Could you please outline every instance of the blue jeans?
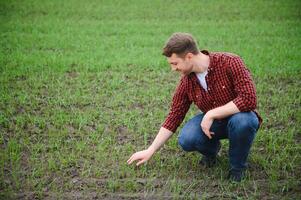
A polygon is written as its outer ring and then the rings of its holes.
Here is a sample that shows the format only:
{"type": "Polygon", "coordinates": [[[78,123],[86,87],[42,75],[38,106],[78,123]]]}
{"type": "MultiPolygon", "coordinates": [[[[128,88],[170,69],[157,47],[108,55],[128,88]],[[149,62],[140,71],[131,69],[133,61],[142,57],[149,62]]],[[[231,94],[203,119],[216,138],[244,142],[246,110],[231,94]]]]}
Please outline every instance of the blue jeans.
{"type": "Polygon", "coordinates": [[[210,139],[206,136],[202,130],[200,125],[204,114],[200,113],[188,121],[184,126],[180,133],[178,140],[180,145],[184,151],[197,151],[206,156],[215,156],[218,152],[219,140],[229,138],[229,151],[230,169],[239,170],[244,170],[247,166],[247,158],[253,141],[255,137],[257,131],[259,127],[259,122],[257,117],[255,113],[251,111],[252,112],[243,112],[237,113],[226,118],[221,120],[214,120],[210,130],[215,133],[212,137],[212,139],[210,139]]]}

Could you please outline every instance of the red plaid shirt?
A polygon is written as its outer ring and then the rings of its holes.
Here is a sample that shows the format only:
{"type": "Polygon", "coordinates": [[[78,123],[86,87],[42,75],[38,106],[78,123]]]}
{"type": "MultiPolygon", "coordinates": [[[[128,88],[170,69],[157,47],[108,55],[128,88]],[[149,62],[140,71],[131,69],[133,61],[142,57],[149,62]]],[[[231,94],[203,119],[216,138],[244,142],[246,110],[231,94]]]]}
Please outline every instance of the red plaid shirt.
{"type": "Polygon", "coordinates": [[[182,122],[192,102],[204,113],[208,112],[208,111],[226,104],[232,100],[241,112],[248,111],[255,111],[261,124],[262,120],[256,110],[256,91],[249,71],[240,57],[236,55],[228,53],[213,53],[203,50],[202,53],[209,55],[210,61],[206,78],[208,92],[201,86],[195,73],[191,73],[188,75],[182,77],[174,94],[170,111],[165,121],[162,126],[170,131],[175,132],[178,127],[182,122]]]}

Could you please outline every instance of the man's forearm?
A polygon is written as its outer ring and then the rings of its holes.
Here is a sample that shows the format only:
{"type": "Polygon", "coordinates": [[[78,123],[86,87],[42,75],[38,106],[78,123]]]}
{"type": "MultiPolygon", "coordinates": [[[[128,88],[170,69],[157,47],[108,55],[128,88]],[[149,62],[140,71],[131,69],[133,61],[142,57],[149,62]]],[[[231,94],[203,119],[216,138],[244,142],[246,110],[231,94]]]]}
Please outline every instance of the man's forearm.
{"type": "Polygon", "coordinates": [[[222,119],[234,114],[240,112],[240,111],[237,107],[233,102],[232,100],[231,102],[230,102],[223,106],[219,107],[216,108],[209,111],[208,112],[209,115],[214,119],[222,119]]]}
{"type": "Polygon", "coordinates": [[[174,133],[169,130],[163,127],[161,127],[155,139],[151,145],[148,149],[152,151],[152,153],[154,153],[172,136],[172,134],[174,133]]]}

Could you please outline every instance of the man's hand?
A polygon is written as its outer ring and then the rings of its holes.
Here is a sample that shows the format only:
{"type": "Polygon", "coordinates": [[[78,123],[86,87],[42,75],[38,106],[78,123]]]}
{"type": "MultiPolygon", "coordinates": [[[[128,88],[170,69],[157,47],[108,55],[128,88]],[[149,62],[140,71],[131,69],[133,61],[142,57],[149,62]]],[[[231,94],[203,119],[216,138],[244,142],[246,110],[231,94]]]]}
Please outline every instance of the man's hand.
{"type": "Polygon", "coordinates": [[[148,161],[157,150],[169,139],[173,133],[169,130],[163,127],[161,127],[158,134],[157,135],[151,146],[148,149],[134,153],[127,161],[127,162],[129,165],[133,163],[134,161],[138,161],[136,165],[138,166],[148,161]]]}
{"type": "Polygon", "coordinates": [[[133,163],[134,161],[138,160],[137,164],[135,165],[137,166],[141,165],[141,164],[146,162],[151,158],[154,153],[155,152],[149,149],[141,151],[135,153],[131,156],[127,162],[129,165],[133,163]]]}
{"type": "Polygon", "coordinates": [[[206,113],[203,118],[201,123],[201,127],[203,131],[209,139],[212,139],[212,136],[210,135],[214,135],[214,132],[211,132],[210,129],[214,120],[215,119],[211,116],[210,111],[206,113]]]}

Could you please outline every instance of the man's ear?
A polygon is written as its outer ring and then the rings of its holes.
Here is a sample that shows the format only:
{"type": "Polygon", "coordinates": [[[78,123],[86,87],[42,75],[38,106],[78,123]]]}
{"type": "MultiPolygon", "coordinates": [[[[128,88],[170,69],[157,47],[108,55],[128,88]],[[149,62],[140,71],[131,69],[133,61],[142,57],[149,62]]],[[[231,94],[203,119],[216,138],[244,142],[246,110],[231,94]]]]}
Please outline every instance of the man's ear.
{"type": "Polygon", "coordinates": [[[193,56],[194,55],[190,52],[186,54],[185,59],[190,60],[191,60],[193,56]]]}

